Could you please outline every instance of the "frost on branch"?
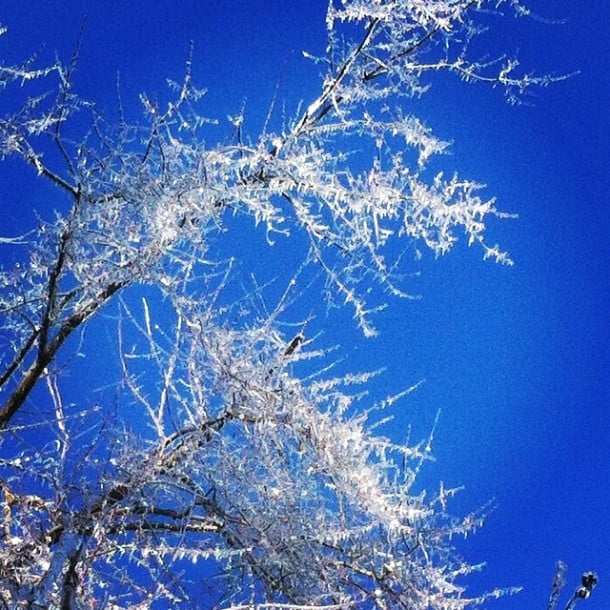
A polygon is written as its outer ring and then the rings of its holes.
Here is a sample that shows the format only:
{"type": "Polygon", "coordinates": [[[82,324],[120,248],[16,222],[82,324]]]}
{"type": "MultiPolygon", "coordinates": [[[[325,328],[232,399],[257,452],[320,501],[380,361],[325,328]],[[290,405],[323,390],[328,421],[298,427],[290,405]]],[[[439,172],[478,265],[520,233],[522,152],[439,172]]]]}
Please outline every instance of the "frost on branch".
{"type": "Polygon", "coordinates": [[[121,102],[114,122],[73,91],[78,51],[67,66],[36,67],[36,58],[14,67],[0,65],[0,93],[11,101],[0,121],[0,155],[19,158],[52,188],[52,203],[21,236],[0,236],[1,248],[18,248],[13,267],[0,269],[0,484],[3,520],[0,538],[0,599],[6,607],[121,608],[192,605],[201,581],[191,575],[214,574],[207,608],[407,608],[411,610],[459,610],[500,594],[474,599],[466,594],[461,577],[476,569],[456,556],[452,538],[472,532],[483,520],[479,513],[457,520],[446,512],[450,489],[427,495],[413,487],[420,466],[429,456],[428,444],[411,446],[372,433],[380,407],[357,401],[351,385],[371,380],[366,374],[331,379],[312,370],[315,361],[303,336],[290,342],[279,319],[297,290],[292,269],[284,279],[290,288],[269,316],[248,309],[241,294],[224,300],[236,264],[225,261],[223,246],[249,238],[234,231],[235,220],[265,234],[270,248],[287,239],[305,245],[298,268],[318,267],[336,297],[348,304],[365,336],[376,334],[370,314],[384,306],[385,292],[406,295],[398,263],[405,248],[414,243],[442,256],[461,238],[498,262],[509,263],[508,255],[486,241],[486,221],[500,214],[479,183],[459,176],[441,156],[450,145],[414,114],[415,100],[426,93],[431,73],[445,72],[506,90],[510,101],[549,79],[517,74],[514,60],[480,61],[470,57],[469,43],[491,19],[485,8],[528,12],[517,0],[355,0],[331,2],[327,16],[328,42],[319,92],[305,95],[304,108],[279,126],[271,113],[261,134],[251,128],[243,112],[228,120],[229,137],[216,138],[204,111],[203,92],[194,87],[190,60],[180,83],[170,82],[172,101],[162,104],[143,94],[140,99],[141,122],[128,121],[121,102]],[[103,319],[116,355],[93,393],[86,387],[67,400],[61,373],[73,366],[73,354],[98,355],[85,330],[92,317],[103,319]]]}
{"type": "Polygon", "coordinates": [[[67,590],[79,606],[105,597],[108,607],[152,607],[152,600],[177,603],[193,590],[188,573],[177,583],[167,575],[182,572],[188,562],[212,575],[214,586],[204,606],[229,608],[241,604],[289,603],[298,608],[316,606],[442,609],[463,609],[483,600],[468,598],[460,578],[477,568],[462,561],[452,548],[452,538],[472,532],[483,520],[479,513],[458,520],[446,513],[447,501],[454,491],[442,488],[430,497],[413,489],[417,471],[429,455],[429,441],[416,446],[398,444],[367,430],[376,406],[361,410],[350,386],[367,381],[368,375],[302,381],[296,373],[314,356],[305,346],[289,347],[270,319],[240,330],[219,326],[212,311],[176,309],[177,323],[171,333],[155,329],[153,313],[144,301],[141,314],[124,308],[126,337],[130,320],[142,335],[137,348],[122,354],[124,399],[138,412],[139,432],[135,435],[107,420],[89,448],[72,441],[89,429],[96,415],[81,408],[78,418],[67,419],[56,379],[47,384],[59,418],[57,439],[24,460],[5,460],[1,465],[5,484],[5,515],[0,570],[12,577],[0,586],[3,600],[32,599],[59,604],[67,590]],[[103,460],[104,467],[85,473],[77,466],[86,451],[92,463],[103,460]],[[141,570],[157,582],[143,593],[136,577],[141,570]],[[38,486],[37,496],[24,496],[22,489],[29,484],[38,486]],[[72,592],[67,573],[71,564],[78,587],[72,592]]]}
{"type": "MultiPolygon", "coordinates": [[[[190,61],[182,84],[171,83],[175,99],[163,108],[142,95],[145,125],[132,126],[122,119],[116,127],[103,120],[91,104],[76,97],[70,80],[75,65],[34,71],[28,64],[18,68],[3,68],[3,81],[57,74],[57,95],[28,99],[19,110],[0,121],[0,148],[4,155],[18,155],[73,199],[72,212],[52,222],[46,213],[42,229],[60,244],[62,264],[54,281],[73,289],[67,311],[95,310],[101,301],[133,281],[156,283],[166,274],[163,266],[180,258],[186,248],[200,259],[208,256],[209,236],[221,234],[228,214],[245,214],[266,230],[270,243],[280,236],[303,232],[309,243],[308,259],[322,268],[333,290],[353,308],[355,317],[366,335],[375,334],[369,314],[380,302],[366,302],[364,285],[377,286],[396,295],[406,294],[396,264],[401,238],[426,245],[436,256],[448,252],[463,232],[468,244],[482,245],[485,255],[503,263],[511,261],[503,251],[485,242],[486,219],[498,213],[492,200],[481,197],[479,184],[444,169],[449,178],[427,166],[449,146],[418,118],[401,107],[401,99],[425,94],[429,72],[451,71],[465,78],[505,87],[510,93],[544,83],[541,78],[507,76],[509,68],[468,59],[469,40],[477,34],[476,17],[488,4],[481,1],[424,2],[358,1],[330,5],[328,16],[329,39],[322,88],[304,112],[275,132],[245,138],[243,116],[233,123],[237,135],[234,143],[205,144],[207,120],[197,108],[203,93],[193,87],[190,61]],[[91,114],[92,128],[86,137],[64,134],[71,116],[91,114]],[[49,142],[54,148],[58,163],[46,162],[49,142]],[[352,40],[339,44],[348,31],[352,40]]],[[[53,277],[48,247],[30,263],[53,277]]],[[[21,294],[26,303],[39,303],[40,294],[21,294]]]]}

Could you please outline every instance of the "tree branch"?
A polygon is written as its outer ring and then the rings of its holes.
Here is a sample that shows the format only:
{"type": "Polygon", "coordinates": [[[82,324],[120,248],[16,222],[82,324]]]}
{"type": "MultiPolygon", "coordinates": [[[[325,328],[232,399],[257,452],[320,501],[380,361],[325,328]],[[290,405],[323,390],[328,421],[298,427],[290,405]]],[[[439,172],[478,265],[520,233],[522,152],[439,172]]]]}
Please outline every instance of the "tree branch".
{"type": "Polygon", "coordinates": [[[51,363],[59,349],[67,338],[87,319],[113,295],[121,289],[127,282],[123,282],[110,284],[107,288],[102,291],[97,298],[93,299],[80,310],[76,312],[63,323],[57,333],[44,350],[39,353],[37,359],[23,376],[19,384],[0,409],[0,430],[5,429],[13,417],[26,400],[29,394],[40,378],[47,366],[51,363]]]}

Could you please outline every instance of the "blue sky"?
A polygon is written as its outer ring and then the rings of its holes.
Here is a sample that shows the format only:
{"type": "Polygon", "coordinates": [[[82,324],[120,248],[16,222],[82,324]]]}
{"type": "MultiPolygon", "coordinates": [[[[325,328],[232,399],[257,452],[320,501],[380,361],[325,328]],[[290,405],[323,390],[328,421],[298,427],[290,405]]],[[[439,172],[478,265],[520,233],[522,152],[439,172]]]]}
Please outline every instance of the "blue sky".
{"type": "MultiPolygon", "coordinates": [[[[471,510],[491,500],[496,508],[483,529],[460,549],[470,560],[489,562],[485,573],[472,579],[474,589],[517,584],[527,587],[520,597],[497,601],[493,608],[544,608],[555,561],[563,558],[569,565],[569,587],[576,586],[582,570],[597,570],[602,582],[583,608],[602,610],[610,597],[610,449],[608,348],[609,273],[608,152],[610,92],[608,34],[610,7],[600,0],[579,3],[561,0],[531,3],[540,14],[564,24],[508,20],[485,39],[491,51],[518,51],[522,64],[539,72],[581,73],[539,92],[525,106],[507,106],[501,92],[443,77],[409,110],[425,119],[440,137],[454,141],[449,162],[462,174],[485,183],[501,208],[520,217],[491,224],[490,239],[508,250],[517,264],[509,268],[482,261],[480,251],[462,246],[443,259],[405,260],[408,290],[423,297],[415,301],[396,301],[376,321],[381,337],[366,342],[350,322],[350,312],[332,312],[318,323],[325,329],[325,341],[343,343],[346,369],[388,368],[373,393],[392,392],[424,379],[425,383],[403,403],[391,433],[399,438],[409,421],[418,435],[426,435],[438,409],[442,409],[435,440],[436,462],[424,472],[425,483],[433,486],[440,480],[467,488],[455,502],[455,512],[471,510]]],[[[112,113],[115,107],[115,78],[119,71],[124,104],[136,116],[139,92],[164,95],[165,77],[179,78],[192,39],[196,81],[210,92],[203,101],[204,113],[221,119],[245,106],[246,126],[254,135],[265,117],[277,82],[288,117],[294,113],[298,99],[310,100],[318,90],[317,68],[301,58],[301,50],[323,51],[325,1],[264,0],[99,2],[32,0],[3,7],[0,22],[10,30],[0,40],[0,52],[10,62],[42,49],[42,58],[70,57],[84,14],[88,20],[76,82],[78,91],[112,113]]],[[[2,234],[14,234],[32,226],[31,205],[41,210],[59,206],[13,163],[0,165],[2,234]]],[[[228,124],[217,132],[228,133],[228,124]]]]}

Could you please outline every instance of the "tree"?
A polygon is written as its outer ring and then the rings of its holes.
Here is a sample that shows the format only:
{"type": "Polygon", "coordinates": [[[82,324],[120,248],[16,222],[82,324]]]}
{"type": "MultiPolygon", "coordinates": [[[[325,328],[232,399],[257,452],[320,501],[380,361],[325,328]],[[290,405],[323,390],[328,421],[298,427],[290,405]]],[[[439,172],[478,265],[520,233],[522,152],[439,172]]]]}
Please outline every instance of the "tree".
{"type": "Polygon", "coordinates": [[[143,95],[144,122],[132,125],[121,111],[114,122],[73,91],[78,49],[69,63],[39,68],[35,60],[0,68],[0,80],[14,107],[0,121],[0,151],[24,161],[56,188],[65,210],[53,219],[43,213],[37,228],[20,238],[2,238],[3,246],[23,245],[23,259],[0,275],[3,353],[1,357],[3,534],[0,543],[0,598],[6,607],[85,607],[350,608],[354,607],[460,609],[509,591],[469,597],[460,578],[478,568],[459,559],[451,538],[475,531],[485,514],[452,517],[446,504],[455,491],[441,487],[433,496],[415,492],[416,476],[430,453],[430,438],[416,445],[396,443],[374,432],[381,412],[402,396],[360,407],[357,386],[374,377],[365,373],[333,378],[314,363],[325,354],[307,334],[307,319],[289,328],[284,321],[313,267],[324,275],[330,297],[345,302],[366,338],[376,334],[372,319],[387,293],[405,297],[398,268],[401,243],[418,243],[440,255],[450,251],[460,231],[489,258],[509,265],[508,255],[484,239],[486,218],[501,215],[476,182],[429,171],[428,160],[448,148],[422,121],[401,109],[400,102],[425,93],[427,76],[441,71],[502,88],[512,103],[529,88],[558,80],[518,73],[516,61],[470,59],[469,47],[494,8],[527,17],[528,10],[515,0],[348,1],[328,6],[328,53],[317,60],[324,73],[319,93],[295,116],[273,131],[271,117],[256,139],[246,136],[243,115],[232,117],[232,141],[209,145],[209,122],[197,107],[202,94],[193,84],[190,61],[167,106],[143,95]],[[270,308],[260,303],[260,289],[237,299],[233,263],[221,257],[236,216],[264,228],[271,248],[277,239],[306,243],[304,264],[288,271],[281,297],[270,308]],[[101,401],[84,390],[76,405],[65,401],[61,375],[81,351],[91,358],[85,329],[105,312],[114,317],[117,368],[99,383],[111,385],[101,401]],[[201,573],[213,581],[206,601],[201,601],[201,573]],[[18,84],[32,86],[32,93],[22,100],[18,84]]]}

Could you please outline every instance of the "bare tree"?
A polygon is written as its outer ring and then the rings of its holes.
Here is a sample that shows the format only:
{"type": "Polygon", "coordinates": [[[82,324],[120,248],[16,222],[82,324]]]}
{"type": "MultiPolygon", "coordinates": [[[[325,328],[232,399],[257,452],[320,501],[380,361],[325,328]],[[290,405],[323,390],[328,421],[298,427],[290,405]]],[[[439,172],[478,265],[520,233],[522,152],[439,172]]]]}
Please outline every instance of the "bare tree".
{"type": "Polygon", "coordinates": [[[0,153],[20,158],[55,187],[65,211],[18,238],[2,238],[1,245],[23,246],[23,262],[0,273],[1,356],[0,475],[3,497],[3,525],[0,537],[0,602],[4,607],[103,608],[205,607],[224,608],[393,608],[458,610],[509,591],[495,590],[482,597],[469,597],[458,579],[477,568],[459,559],[451,538],[475,531],[485,514],[454,518],[445,509],[454,491],[442,487],[433,495],[415,494],[413,486],[422,463],[430,456],[430,438],[417,445],[398,444],[373,432],[369,416],[391,406],[401,395],[374,405],[360,404],[354,385],[370,381],[368,373],[334,378],[323,372],[312,374],[312,359],[323,355],[300,331],[291,339],[279,321],[301,286],[299,268],[288,271],[284,296],[268,312],[248,298],[226,304],[233,266],[216,256],[216,245],[229,238],[227,219],[238,214],[263,227],[269,240],[301,234],[308,245],[302,265],[319,268],[327,279],[330,294],[346,303],[365,336],[376,334],[371,315],[384,303],[369,301],[370,286],[404,296],[396,261],[387,259],[388,244],[398,241],[421,243],[438,255],[448,252],[461,232],[488,257],[510,264],[508,255],[484,239],[486,217],[500,214],[475,181],[429,173],[428,160],[448,147],[421,121],[399,105],[426,92],[426,75],[441,71],[502,88],[513,102],[527,89],[554,79],[517,73],[517,63],[505,58],[483,62],[469,56],[469,46],[492,7],[526,17],[528,10],[516,0],[352,0],[330,5],[327,16],[328,49],[318,60],[323,72],[320,92],[277,132],[266,126],[255,140],[243,136],[243,116],[232,117],[233,141],[211,146],[205,138],[208,121],[200,112],[189,61],[182,82],[173,85],[174,100],[163,107],[143,95],[144,122],[133,126],[122,114],[112,123],[72,90],[78,50],[70,62],[39,69],[35,60],[0,68],[3,95],[21,96],[14,85],[52,82],[53,93],[28,97],[0,120],[0,153]],[[70,355],[88,347],[84,328],[112,303],[118,368],[101,403],[84,389],[77,404],[65,404],[61,374],[70,364],[70,355]],[[348,154],[357,141],[366,156],[367,170],[356,171],[348,154]],[[138,300],[142,284],[154,291],[138,300]]]}

